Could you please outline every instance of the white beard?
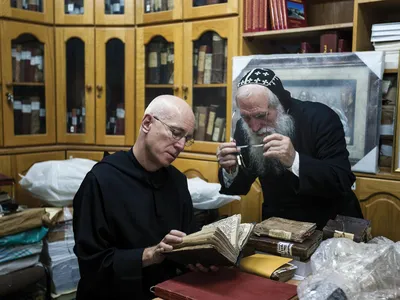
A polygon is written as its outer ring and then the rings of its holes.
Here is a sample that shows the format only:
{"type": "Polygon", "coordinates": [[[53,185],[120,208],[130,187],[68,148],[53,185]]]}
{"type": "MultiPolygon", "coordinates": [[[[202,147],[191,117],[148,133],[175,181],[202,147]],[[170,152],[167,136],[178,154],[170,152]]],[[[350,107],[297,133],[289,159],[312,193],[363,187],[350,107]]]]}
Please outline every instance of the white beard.
{"type": "MultiPolygon", "coordinates": [[[[293,140],[294,132],[294,121],[292,117],[284,112],[282,106],[278,106],[278,113],[275,127],[268,126],[261,129],[256,133],[253,132],[245,122],[242,122],[242,129],[245,134],[245,138],[249,145],[257,144],[261,144],[266,136],[276,133],[289,137],[293,140]],[[261,136],[256,134],[266,134],[261,136]]],[[[264,176],[272,173],[276,175],[281,175],[286,168],[281,163],[278,159],[274,158],[267,158],[263,156],[263,147],[250,147],[249,150],[250,168],[259,176],[264,176]]]]}

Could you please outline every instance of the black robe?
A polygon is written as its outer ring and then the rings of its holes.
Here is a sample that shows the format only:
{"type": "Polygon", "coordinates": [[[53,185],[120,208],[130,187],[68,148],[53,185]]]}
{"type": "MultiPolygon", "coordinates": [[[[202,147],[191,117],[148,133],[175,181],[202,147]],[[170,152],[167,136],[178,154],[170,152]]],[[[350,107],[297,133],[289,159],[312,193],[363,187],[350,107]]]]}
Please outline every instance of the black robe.
{"type": "Polygon", "coordinates": [[[142,268],[142,256],[144,248],[157,245],[170,230],[175,229],[188,233],[196,231],[193,215],[192,201],[188,190],[186,177],[173,166],[161,169],[155,172],[148,172],[140,165],[131,151],[121,151],[106,157],[94,167],[86,176],[73,200],[74,212],[73,224],[75,237],[75,243],[74,251],[78,258],[81,278],[78,286],[77,299],[149,299],[153,297],[149,291],[150,287],[160,282],[175,276],[177,265],[167,260],[160,264],[142,268]]]}
{"type": "MultiPolygon", "coordinates": [[[[349,154],[347,150],[342,123],[336,113],[324,104],[313,102],[304,102],[291,98],[286,98],[283,102],[285,109],[294,118],[295,132],[292,142],[295,149],[299,154],[299,177],[287,170],[280,176],[270,174],[259,178],[262,188],[264,200],[262,208],[262,218],[265,219],[272,216],[281,217],[295,220],[315,222],[320,230],[332,218],[339,214],[363,218],[359,203],[351,188],[355,180],[348,158],[349,154]]],[[[253,171],[249,169],[239,168],[239,172],[229,188],[225,188],[221,167],[219,173],[219,178],[222,188],[220,193],[246,195],[257,177],[253,171]]],[[[243,131],[240,125],[240,119],[237,124],[234,138],[238,145],[244,145],[248,143],[243,136],[243,131]]],[[[242,149],[242,155],[247,167],[250,166],[248,149],[242,149]]]]}

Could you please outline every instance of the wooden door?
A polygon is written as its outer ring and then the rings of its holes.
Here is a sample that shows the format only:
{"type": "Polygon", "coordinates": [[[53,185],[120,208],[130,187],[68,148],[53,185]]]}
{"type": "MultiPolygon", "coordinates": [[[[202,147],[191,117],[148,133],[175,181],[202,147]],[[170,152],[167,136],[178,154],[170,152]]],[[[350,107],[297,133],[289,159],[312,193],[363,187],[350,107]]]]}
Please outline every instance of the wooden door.
{"type": "Polygon", "coordinates": [[[182,0],[184,1],[183,5],[184,9],[184,19],[194,19],[205,18],[226,16],[233,15],[237,15],[239,12],[239,0],[221,0],[213,1],[191,0],[182,0]],[[216,4],[207,4],[207,2],[219,2],[216,4]]]}
{"type": "Polygon", "coordinates": [[[113,0],[106,0],[104,1],[95,1],[95,23],[101,25],[105,25],[109,26],[114,25],[134,25],[134,5],[135,1],[113,0]]]}
{"type": "MultiPolygon", "coordinates": [[[[11,156],[9,155],[1,155],[0,158],[0,173],[14,178],[15,182],[16,185],[17,183],[17,181],[13,174],[12,169],[11,156]]],[[[12,191],[12,187],[10,186],[0,186],[0,191],[6,191],[11,197],[12,191]]]]}
{"type": "Polygon", "coordinates": [[[232,59],[238,52],[238,17],[194,22],[189,22],[185,23],[184,32],[184,54],[184,66],[185,70],[193,70],[192,74],[185,76],[183,83],[185,87],[184,96],[192,107],[196,116],[195,142],[187,151],[216,154],[217,144],[230,139],[232,92],[231,94],[232,63],[232,59]]]}
{"type": "Polygon", "coordinates": [[[137,70],[136,83],[137,102],[136,103],[136,131],[139,131],[141,122],[145,109],[152,100],[156,97],[163,94],[169,94],[182,97],[182,79],[184,70],[183,63],[183,48],[182,44],[183,30],[182,24],[171,24],[167,25],[142,27],[137,29],[137,42],[136,65],[137,70]]]}
{"type": "Polygon", "coordinates": [[[357,178],[355,191],[360,203],[364,217],[372,222],[372,236],[384,236],[394,241],[400,241],[400,182],[396,181],[367,178],[357,178]]]}
{"type": "Polygon", "coordinates": [[[96,104],[96,144],[103,145],[132,145],[134,141],[135,130],[134,125],[134,108],[135,96],[134,92],[135,74],[134,62],[135,52],[135,32],[133,28],[122,28],[108,29],[96,28],[96,86],[95,90],[96,104]]]}
{"type": "Polygon", "coordinates": [[[35,22],[40,23],[52,24],[54,20],[54,1],[44,0],[33,1],[29,1],[17,0],[13,1],[9,0],[2,0],[0,3],[0,16],[4,16],[8,18],[19,20],[35,22]]]}
{"type": "Polygon", "coordinates": [[[2,21],[2,42],[3,90],[3,104],[4,146],[15,146],[45,144],[55,143],[55,107],[54,84],[54,33],[53,28],[40,25],[35,25],[9,21],[2,21]]]}
{"type": "MultiPolygon", "coordinates": [[[[2,69],[2,59],[1,61],[2,55],[2,47],[0,44],[0,146],[3,146],[3,121],[2,104],[3,102],[2,97],[5,86],[3,86],[2,69]]],[[[2,41],[2,22],[0,22],[0,41],[2,41]]]]}
{"type": "MultiPolygon", "coordinates": [[[[14,167],[14,172],[13,177],[18,181],[22,178],[18,175],[21,174],[23,177],[28,171],[35,163],[40,162],[52,160],[65,160],[65,151],[50,151],[52,152],[47,152],[24,154],[12,155],[12,164],[14,167]]],[[[16,201],[21,205],[26,205],[29,207],[38,207],[44,205],[40,200],[32,196],[29,192],[25,190],[17,183],[16,194],[16,201]]]]}
{"type": "MultiPolygon", "coordinates": [[[[94,0],[55,0],[55,23],[58,24],[81,25],[87,25],[94,24],[94,0]]],[[[95,0],[99,2],[103,0],[95,0]]]]}
{"type": "Polygon", "coordinates": [[[56,30],[56,59],[57,81],[57,141],[60,143],[76,143],[95,144],[95,93],[94,86],[95,82],[94,39],[94,29],[81,27],[69,28],[58,27],[56,30]]]}
{"type": "Polygon", "coordinates": [[[150,1],[140,0],[136,2],[136,24],[151,24],[168,22],[182,19],[183,11],[183,0],[169,0],[155,1],[153,6],[150,1]]]}

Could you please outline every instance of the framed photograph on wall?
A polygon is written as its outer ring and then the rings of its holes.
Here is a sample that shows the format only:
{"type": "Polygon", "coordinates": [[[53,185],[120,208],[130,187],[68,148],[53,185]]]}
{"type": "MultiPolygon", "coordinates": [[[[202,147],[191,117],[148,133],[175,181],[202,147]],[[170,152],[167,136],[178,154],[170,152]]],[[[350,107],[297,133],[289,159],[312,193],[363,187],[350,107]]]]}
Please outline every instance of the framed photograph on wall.
{"type": "MultiPolygon", "coordinates": [[[[379,139],[379,130],[381,114],[381,83],[384,65],[383,52],[370,52],[310,54],[258,55],[254,56],[234,57],[233,62],[233,69],[232,130],[236,129],[236,123],[240,116],[237,110],[235,98],[238,81],[249,71],[254,68],[267,68],[273,70],[281,80],[285,89],[289,91],[292,97],[304,101],[310,101],[323,103],[330,107],[338,114],[343,126],[349,157],[353,171],[372,173],[378,172],[379,139]]],[[[230,132],[233,137],[234,132],[230,132]]]]}

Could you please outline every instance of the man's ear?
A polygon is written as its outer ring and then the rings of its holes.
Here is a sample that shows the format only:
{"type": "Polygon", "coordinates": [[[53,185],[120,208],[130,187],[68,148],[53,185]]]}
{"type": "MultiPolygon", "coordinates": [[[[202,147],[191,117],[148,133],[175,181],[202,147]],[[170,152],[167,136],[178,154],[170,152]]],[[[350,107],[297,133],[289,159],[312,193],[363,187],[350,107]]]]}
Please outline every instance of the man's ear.
{"type": "Polygon", "coordinates": [[[148,114],[145,114],[142,120],[141,126],[144,133],[146,134],[150,131],[152,122],[152,116],[148,114]]]}

